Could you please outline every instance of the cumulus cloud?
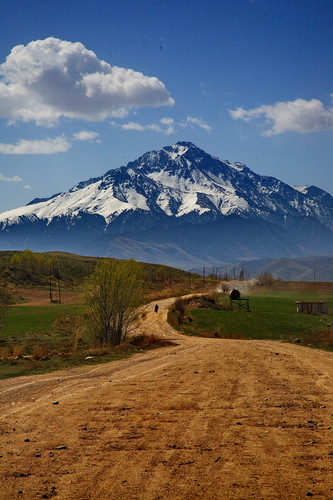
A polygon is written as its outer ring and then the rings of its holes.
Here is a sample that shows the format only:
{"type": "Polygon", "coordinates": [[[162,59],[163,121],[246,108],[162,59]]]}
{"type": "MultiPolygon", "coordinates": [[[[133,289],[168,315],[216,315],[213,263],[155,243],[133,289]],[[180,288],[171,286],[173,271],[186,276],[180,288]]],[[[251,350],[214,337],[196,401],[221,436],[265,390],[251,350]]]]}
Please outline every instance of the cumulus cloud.
{"type": "Polygon", "coordinates": [[[0,143],[0,153],[5,154],[14,154],[18,155],[23,154],[52,154],[62,152],[67,152],[71,147],[71,143],[64,136],[60,136],[55,138],[48,138],[44,140],[30,140],[20,139],[16,144],[12,144],[0,143]]]}
{"type": "Polygon", "coordinates": [[[183,128],[197,126],[207,131],[211,131],[211,127],[205,122],[201,119],[188,116],[185,120],[181,120],[180,122],[176,122],[173,118],[165,117],[159,120],[159,122],[146,125],[136,122],[129,122],[122,124],[112,121],[111,125],[122,130],[138,131],[142,132],[147,131],[153,131],[167,135],[170,135],[177,132],[177,127],[179,126],[183,128]]]}
{"type": "Polygon", "coordinates": [[[73,139],[77,141],[95,142],[101,142],[96,138],[100,135],[98,133],[91,131],[86,131],[82,130],[84,131],[80,131],[73,134],[73,139]]]}
{"type": "Polygon", "coordinates": [[[0,103],[1,117],[13,122],[19,120],[27,122],[32,121],[39,125],[52,126],[62,117],[92,121],[101,121],[109,117],[125,117],[131,109],[146,107],[158,107],[164,105],[173,105],[174,101],[163,83],[155,77],[149,77],[139,72],[111,65],[103,60],[99,60],[94,52],[88,49],[80,42],[73,43],[50,37],[43,40],[33,41],[26,45],[16,45],[0,67],[0,103]]]}
{"type": "Polygon", "coordinates": [[[268,127],[263,133],[263,135],[270,136],[290,131],[301,133],[305,133],[323,130],[328,130],[333,128],[333,108],[326,108],[320,100],[312,99],[308,101],[300,98],[294,101],[278,102],[272,105],[264,105],[248,110],[240,107],[235,110],[228,110],[233,119],[240,119],[244,121],[248,121],[253,119],[264,118],[265,122],[268,127]]]}

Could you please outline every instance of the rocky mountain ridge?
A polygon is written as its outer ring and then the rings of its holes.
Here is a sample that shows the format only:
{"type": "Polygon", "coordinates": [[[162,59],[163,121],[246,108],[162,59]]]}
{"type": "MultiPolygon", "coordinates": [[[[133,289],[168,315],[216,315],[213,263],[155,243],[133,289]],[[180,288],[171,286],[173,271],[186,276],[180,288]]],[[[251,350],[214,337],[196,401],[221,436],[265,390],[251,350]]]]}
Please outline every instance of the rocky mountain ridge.
{"type": "Polygon", "coordinates": [[[130,257],[181,266],[190,265],[194,261],[213,263],[233,262],[238,259],[273,257],[293,257],[314,253],[330,253],[333,249],[333,196],[314,186],[294,187],[272,177],[258,175],[242,163],[231,163],[212,156],[188,141],[179,143],[146,153],[126,166],[107,171],[105,175],[81,182],[69,190],[46,199],[35,199],[26,206],[0,214],[0,244],[3,249],[31,248],[37,250],[59,249],[95,255],[112,255],[125,258],[130,257]]]}

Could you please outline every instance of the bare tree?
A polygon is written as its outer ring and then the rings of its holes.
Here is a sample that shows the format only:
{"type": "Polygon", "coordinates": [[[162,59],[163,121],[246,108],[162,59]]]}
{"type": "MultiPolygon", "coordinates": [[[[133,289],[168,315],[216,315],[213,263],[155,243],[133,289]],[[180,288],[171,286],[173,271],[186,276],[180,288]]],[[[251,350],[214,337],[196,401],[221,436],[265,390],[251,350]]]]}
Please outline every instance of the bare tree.
{"type": "Polygon", "coordinates": [[[258,285],[263,286],[270,286],[273,284],[274,280],[273,275],[270,273],[266,272],[261,276],[258,277],[258,285]]]}
{"type": "Polygon", "coordinates": [[[90,278],[87,280],[85,288],[85,302],[87,306],[87,321],[89,329],[96,341],[100,346],[119,345],[123,338],[125,337],[134,318],[138,307],[142,302],[142,291],[143,269],[142,265],[133,260],[125,261],[118,261],[110,259],[105,259],[98,264],[90,278]]]}

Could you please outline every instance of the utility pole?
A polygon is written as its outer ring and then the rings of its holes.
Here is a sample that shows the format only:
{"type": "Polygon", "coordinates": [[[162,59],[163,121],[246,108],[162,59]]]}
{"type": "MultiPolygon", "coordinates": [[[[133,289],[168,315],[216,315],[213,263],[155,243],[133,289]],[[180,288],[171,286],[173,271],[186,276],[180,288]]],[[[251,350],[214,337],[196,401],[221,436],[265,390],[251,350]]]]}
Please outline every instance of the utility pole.
{"type": "Polygon", "coordinates": [[[52,276],[51,272],[52,274],[52,268],[50,263],[50,267],[49,282],[49,290],[50,302],[52,302],[52,276]]]}

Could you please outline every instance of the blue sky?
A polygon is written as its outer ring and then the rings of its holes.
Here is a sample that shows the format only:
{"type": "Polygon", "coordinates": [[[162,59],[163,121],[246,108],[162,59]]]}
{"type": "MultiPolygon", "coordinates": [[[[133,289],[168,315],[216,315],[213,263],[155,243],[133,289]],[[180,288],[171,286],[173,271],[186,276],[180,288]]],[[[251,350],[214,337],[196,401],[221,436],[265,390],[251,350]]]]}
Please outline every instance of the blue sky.
{"type": "Polygon", "coordinates": [[[0,14],[0,212],[19,207],[36,197],[44,197],[67,190],[80,181],[95,177],[135,159],[144,153],[182,140],[191,141],[209,153],[232,162],[243,162],[258,174],[274,176],[289,184],[315,184],[333,194],[332,160],[333,100],[332,75],[333,71],[333,0],[186,0],[97,0],[93,1],[1,0],[0,14]]]}

